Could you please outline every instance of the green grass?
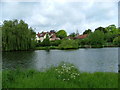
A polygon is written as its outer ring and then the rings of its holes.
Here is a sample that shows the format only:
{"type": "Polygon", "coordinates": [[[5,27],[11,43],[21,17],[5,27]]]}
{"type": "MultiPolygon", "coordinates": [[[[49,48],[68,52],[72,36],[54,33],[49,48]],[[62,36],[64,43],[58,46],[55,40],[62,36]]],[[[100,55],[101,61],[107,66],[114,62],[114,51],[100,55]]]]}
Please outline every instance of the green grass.
{"type": "Polygon", "coordinates": [[[79,72],[77,68],[74,65],[70,64],[62,64],[56,67],[52,67],[49,69],[43,72],[39,72],[34,70],[24,70],[20,69],[14,70],[4,70],[3,73],[3,84],[2,82],[3,88],[117,88],[118,86],[118,75],[117,73],[107,72],[103,72],[89,73],[85,73],[79,72]]]}

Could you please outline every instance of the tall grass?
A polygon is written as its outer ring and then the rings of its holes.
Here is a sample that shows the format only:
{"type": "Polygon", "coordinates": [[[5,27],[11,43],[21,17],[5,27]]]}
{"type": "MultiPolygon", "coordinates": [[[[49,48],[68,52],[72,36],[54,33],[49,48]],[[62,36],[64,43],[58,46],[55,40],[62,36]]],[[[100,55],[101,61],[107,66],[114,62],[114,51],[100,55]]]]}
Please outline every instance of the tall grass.
{"type": "Polygon", "coordinates": [[[85,72],[83,73],[79,72],[75,66],[71,64],[62,64],[56,67],[52,67],[49,69],[43,72],[39,72],[34,70],[24,70],[20,69],[14,70],[4,70],[3,73],[3,88],[117,88],[118,86],[118,74],[116,73],[108,72],[104,72],[86,73],[85,72]]]}

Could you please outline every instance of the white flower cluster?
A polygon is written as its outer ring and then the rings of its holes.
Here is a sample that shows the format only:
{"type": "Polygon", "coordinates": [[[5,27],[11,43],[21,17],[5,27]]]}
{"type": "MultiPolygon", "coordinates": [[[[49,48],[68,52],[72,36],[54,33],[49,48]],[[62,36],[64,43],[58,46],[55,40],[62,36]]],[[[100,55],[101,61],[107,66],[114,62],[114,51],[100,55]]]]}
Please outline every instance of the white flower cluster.
{"type": "Polygon", "coordinates": [[[55,69],[58,75],[58,78],[62,79],[64,81],[68,81],[72,79],[76,79],[79,75],[78,71],[76,71],[76,68],[72,65],[66,64],[61,65],[63,66],[58,67],[55,69]]]}

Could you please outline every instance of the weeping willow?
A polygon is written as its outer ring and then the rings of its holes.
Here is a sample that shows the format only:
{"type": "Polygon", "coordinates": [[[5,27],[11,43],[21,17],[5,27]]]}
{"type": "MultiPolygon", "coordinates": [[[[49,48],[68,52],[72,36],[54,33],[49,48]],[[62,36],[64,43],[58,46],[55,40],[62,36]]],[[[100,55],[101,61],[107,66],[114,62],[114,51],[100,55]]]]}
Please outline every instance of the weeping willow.
{"type": "Polygon", "coordinates": [[[10,21],[5,20],[3,23],[2,28],[2,50],[5,51],[11,51],[16,50],[14,51],[19,50],[26,50],[33,49],[35,46],[36,41],[35,40],[36,33],[34,32],[32,28],[29,28],[27,22],[26,24],[23,20],[17,21],[19,20],[8,20],[10,21]]]}

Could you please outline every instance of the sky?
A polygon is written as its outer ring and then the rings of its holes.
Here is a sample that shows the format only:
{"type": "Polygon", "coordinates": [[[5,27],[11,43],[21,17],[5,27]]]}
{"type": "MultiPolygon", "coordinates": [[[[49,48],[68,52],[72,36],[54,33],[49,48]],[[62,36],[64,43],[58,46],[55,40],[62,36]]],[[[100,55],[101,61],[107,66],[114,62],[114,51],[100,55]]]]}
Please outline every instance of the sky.
{"type": "Polygon", "coordinates": [[[9,20],[14,19],[23,20],[31,27],[37,32],[54,30],[58,31],[62,29],[67,30],[65,31],[69,34],[78,30],[78,31],[81,35],[86,29],[90,29],[94,32],[95,28],[102,26],[102,27],[106,27],[112,24],[116,24],[114,25],[118,26],[118,0],[106,0],[102,1],[98,0],[59,0],[18,0],[5,0],[0,3],[0,12],[2,13],[0,16],[0,23],[1,25],[4,20],[9,20]]]}

